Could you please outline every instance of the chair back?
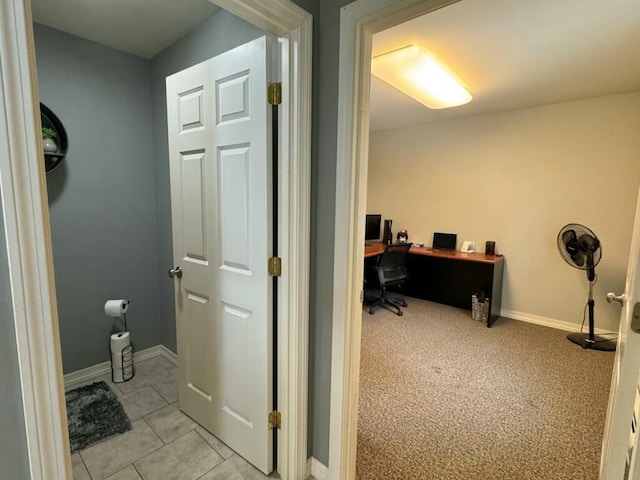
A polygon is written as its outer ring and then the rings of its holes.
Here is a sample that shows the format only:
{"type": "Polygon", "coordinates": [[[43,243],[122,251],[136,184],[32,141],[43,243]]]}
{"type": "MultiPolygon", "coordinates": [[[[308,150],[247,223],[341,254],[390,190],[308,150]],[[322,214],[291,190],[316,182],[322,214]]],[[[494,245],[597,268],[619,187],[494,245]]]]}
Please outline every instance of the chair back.
{"type": "Polygon", "coordinates": [[[404,244],[391,244],[386,246],[383,254],[379,256],[376,269],[380,283],[383,286],[403,282],[407,277],[405,265],[407,256],[411,247],[410,243],[404,244]]]}

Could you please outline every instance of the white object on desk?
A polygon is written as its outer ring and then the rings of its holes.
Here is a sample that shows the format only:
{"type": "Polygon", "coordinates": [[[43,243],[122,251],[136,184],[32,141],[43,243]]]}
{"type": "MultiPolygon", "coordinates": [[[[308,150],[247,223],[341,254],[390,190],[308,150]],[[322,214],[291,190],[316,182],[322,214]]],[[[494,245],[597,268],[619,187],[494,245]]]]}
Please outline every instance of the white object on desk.
{"type": "Polygon", "coordinates": [[[461,252],[469,253],[474,252],[475,252],[475,242],[473,241],[464,241],[462,246],[461,248],[461,252]]]}

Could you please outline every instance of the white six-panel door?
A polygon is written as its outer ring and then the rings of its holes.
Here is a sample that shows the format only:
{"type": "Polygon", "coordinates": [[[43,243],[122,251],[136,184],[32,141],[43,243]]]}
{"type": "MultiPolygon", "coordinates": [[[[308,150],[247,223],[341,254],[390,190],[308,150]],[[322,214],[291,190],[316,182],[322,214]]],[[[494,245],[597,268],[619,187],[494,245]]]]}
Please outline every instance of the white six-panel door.
{"type": "Polygon", "coordinates": [[[268,415],[272,406],[272,290],[267,268],[272,245],[270,108],[267,102],[267,81],[270,73],[271,43],[267,37],[262,37],[167,78],[167,98],[174,261],[184,274],[175,278],[176,312],[179,368],[179,402],[182,410],[265,473],[272,471],[272,436],[268,426],[268,415]]]}

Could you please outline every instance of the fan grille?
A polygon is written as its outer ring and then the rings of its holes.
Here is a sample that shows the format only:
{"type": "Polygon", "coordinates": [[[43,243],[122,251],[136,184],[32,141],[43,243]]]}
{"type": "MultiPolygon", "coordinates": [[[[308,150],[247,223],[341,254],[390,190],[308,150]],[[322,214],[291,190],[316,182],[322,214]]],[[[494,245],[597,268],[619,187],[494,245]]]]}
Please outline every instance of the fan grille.
{"type": "Polygon", "coordinates": [[[600,262],[602,255],[602,248],[600,242],[594,232],[584,225],[572,223],[564,226],[560,231],[557,238],[558,246],[561,255],[565,260],[569,264],[575,268],[585,270],[592,269],[600,262]]]}

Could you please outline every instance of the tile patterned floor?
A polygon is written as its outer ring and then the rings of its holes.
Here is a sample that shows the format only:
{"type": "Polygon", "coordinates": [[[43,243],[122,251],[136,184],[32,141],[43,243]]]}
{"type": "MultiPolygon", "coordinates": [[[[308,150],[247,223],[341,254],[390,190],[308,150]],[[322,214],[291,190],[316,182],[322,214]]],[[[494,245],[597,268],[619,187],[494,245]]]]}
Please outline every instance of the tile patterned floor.
{"type": "Polygon", "coordinates": [[[118,396],[132,423],[132,430],[90,447],[72,455],[73,480],[262,480],[267,478],[228,447],[180,411],[177,406],[177,368],[163,357],[156,357],[136,364],[136,375],[131,381],[118,384],[112,383],[110,377],[100,378],[106,382],[118,396]]]}

